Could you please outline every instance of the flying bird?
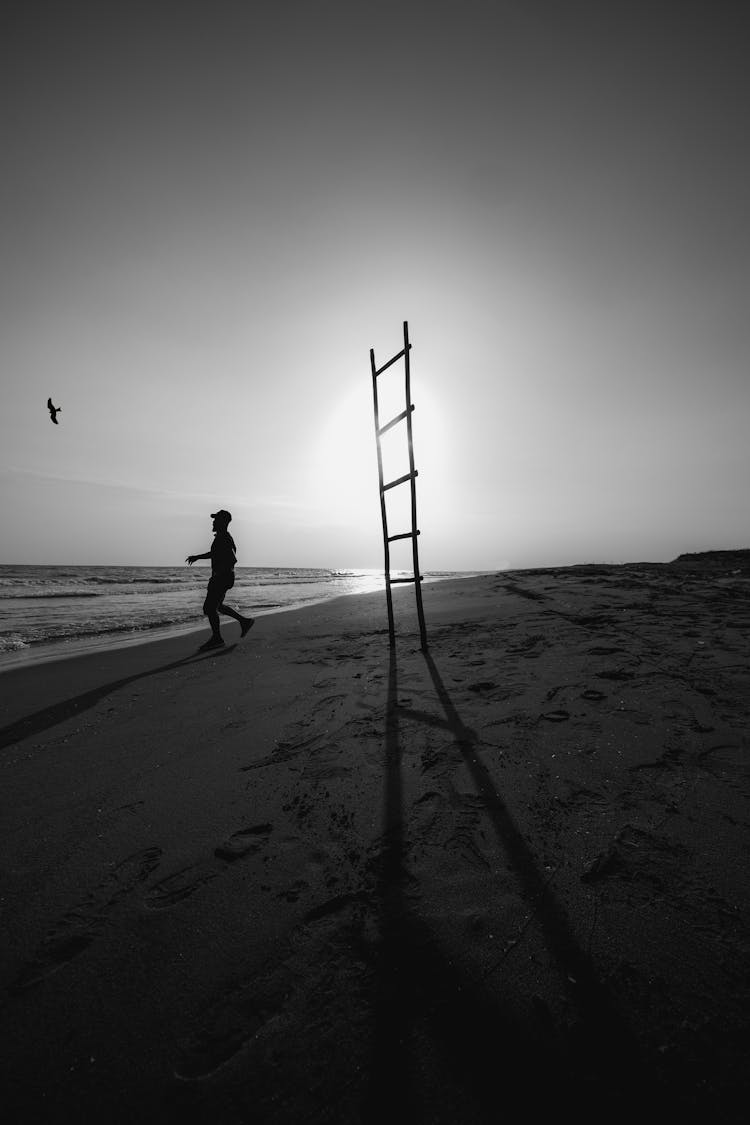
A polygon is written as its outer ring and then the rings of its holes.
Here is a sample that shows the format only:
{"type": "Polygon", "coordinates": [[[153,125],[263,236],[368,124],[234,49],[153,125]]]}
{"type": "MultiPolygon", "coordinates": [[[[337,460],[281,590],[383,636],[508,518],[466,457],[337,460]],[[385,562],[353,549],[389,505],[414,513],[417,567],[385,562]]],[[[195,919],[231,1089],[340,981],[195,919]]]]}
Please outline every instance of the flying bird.
{"type": "Polygon", "coordinates": [[[53,405],[51,398],[48,398],[47,406],[50,413],[51,420],[55,425],[59,424],[57,420],[57,414],[61,412],[61,408],[58,408],[53,405]]]}

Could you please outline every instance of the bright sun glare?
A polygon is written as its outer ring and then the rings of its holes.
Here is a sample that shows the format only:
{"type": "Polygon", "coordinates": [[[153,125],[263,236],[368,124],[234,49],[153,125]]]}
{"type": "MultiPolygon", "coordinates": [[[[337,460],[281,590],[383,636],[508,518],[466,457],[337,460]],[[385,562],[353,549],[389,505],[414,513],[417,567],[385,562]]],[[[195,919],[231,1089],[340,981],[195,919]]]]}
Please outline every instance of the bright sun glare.
{"type": "MultiPolygon", "coordinates": [[[[378,471],[371,381],[363,380],[362,385],[351,389],[340,401],[320,430],[313,457],[313,487],[319,505],[335,507],[339,515],[358,522],[372,517],[373,504],[378,509],[378,471]]],[[[423,387],[412,387],[415,409],[413,416],[413,437],[415,464],[421,479],[427,479],[439,463],[441,440],[440,414],[434,398],[423,387]]],[[[408,471],[408,446],[406,425],[403,421],[382,437],[384,480],[394,480],[408,471]]],[[[384,425],[404,409],[404,380],[398,377],[379,387],[380,425],[384,425]]],[[[390,529],[394,532],[405,530],[400,524],[407,520],[409,489],[406,485],[387,493],[390,529]]]]}

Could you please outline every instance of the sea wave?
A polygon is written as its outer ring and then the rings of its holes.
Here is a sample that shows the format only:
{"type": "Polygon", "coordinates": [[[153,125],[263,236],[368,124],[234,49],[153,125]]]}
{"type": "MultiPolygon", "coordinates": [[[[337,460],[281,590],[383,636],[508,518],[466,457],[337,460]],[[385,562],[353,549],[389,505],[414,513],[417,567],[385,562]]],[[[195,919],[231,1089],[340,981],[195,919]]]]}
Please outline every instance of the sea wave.
{"type": "Polygon", "coordinates": [[[34,635],[30,632],[25,637],[18,633],[0,634],[0,652],[11,652],[26,648],[33,649],[40,645],[54,644],[80,640],[89,640],[95,638],[106,641],[107,637],[119,637],[123,635],[145,636],[150,632],[195,624],[196,628],[200,625],[201,617],[193,613],[177,616],[166,616],[156,617],[147,621],[112,621],[102,624],[91,622],[79,622],[71,625],[48,628],[40,635],[34,635]]]}
{"type": "Polygon", "coordinates": [[[82,583],[106,586],[131,585],[154,585],[183,584],[186,580],[186,576],[154,577],[137,576],[125,577],[102,576],[92,575],[81,579],[82,583]]]}
{"type": "Polygon", "coordinates": [[[19,600],[64,599],[95,598],[99,596],[96,592],[73,592],[62,590],[57,591],[36,593],[15,592],[17,593],[0,593],[0,600],[19,600]]]}
{"type": "Polygon", "coordinates": [[[13,652],[28,648],[30,644],[17,634],[11,633],[10,634],[0,635],[0,653],[13,652]]]}
{"type": "MultiPolygon", "coordinates": [[[[210,567],[140,567],[0,566],[0,653],[12,661],[14,652],[32,658],[49,646],[62,653],[74,650],[79,641],[85,645],[116,645],[170,631],[179,632],[206,624],[201,612],[206,581],[210,576],[210,567]]],[[[244,613],[261,615],[300,607],[348,594],[373,592],[384,587],[383,571],[349,568],[237,567],[230,603],[244,613]]]]}

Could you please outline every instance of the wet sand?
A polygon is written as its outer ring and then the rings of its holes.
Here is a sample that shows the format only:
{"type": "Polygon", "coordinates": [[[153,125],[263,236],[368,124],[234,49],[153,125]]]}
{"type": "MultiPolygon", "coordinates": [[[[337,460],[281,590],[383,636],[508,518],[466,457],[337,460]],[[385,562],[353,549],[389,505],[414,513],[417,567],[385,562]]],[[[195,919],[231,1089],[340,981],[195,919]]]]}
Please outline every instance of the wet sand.
{"type": "Polygon", "coordinates": [[[389,648],[383,594],[358,596],[261,619],[244,640],[231,622],[225,651],[198,656],[194,636],[12,671],[0,675],[0,761],[2,765],[2,1100],[13,1122],[136,1121],[228,1123],[532,1121],[574,1113],[576,1120],[743,1120],[748,1093],[749,805],[748,746],[750,563],[744,551],[666,565],[596,566],[513,572],[424,586],[429,649],[420,651],[412,589],[396,590],[397,644],[389,648]]]}

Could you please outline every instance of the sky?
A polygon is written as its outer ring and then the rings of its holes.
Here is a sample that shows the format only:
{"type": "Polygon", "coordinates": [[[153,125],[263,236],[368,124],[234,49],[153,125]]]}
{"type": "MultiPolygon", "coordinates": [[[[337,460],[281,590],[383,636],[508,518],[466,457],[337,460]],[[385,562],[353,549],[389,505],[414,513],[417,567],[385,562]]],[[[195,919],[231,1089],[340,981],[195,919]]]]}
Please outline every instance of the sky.
{"type": "MultiPolygon", "coordinates": [[[[380,365],[401,349],[404,320],[409,326],[421,570],[487,570],[593,562],[666,561],[683,552],[750,546],[750,256],[749,17],[735,0],[347,0],[44,2],[17,0],[0,14],[0,563],[176,565],[211,544],[211,511],[229,508],[241,566],[380,567],[383,559],[369,351],[380,365]],[[48,396],[63,409],[54,427],[45,408],[48,396]]],[[[403,364],[381,375],[382,421],[402,408],[403,364]]],[[[390,532],[409,530],[408,487],[388,493],[390,532]]],[[[404,426],[384,452],[388,472],[405,454],[404,426]]]]}

